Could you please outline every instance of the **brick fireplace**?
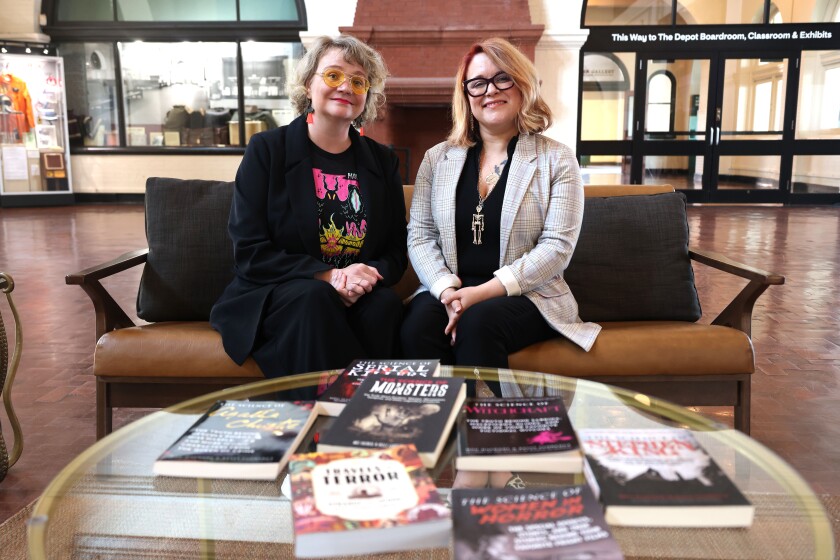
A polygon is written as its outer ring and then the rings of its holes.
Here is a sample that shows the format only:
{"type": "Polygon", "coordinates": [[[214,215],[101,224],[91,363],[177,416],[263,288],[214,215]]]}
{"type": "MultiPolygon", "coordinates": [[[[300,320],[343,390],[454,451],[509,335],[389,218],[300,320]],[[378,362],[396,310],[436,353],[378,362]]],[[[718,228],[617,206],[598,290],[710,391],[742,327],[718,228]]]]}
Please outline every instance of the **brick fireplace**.
{"type": "Polygon", "coordinates": [[[353,26],[340,28],[341,32],[356,36],[381,52],[390,71],[386,89],[387,103],[380,120],[366,127],[366,134],[382,143],[394,146],[403,164],[403,175],[407,183],[413,183],[425,151],[445,138],[451,125],[449,108],[454,85],[454,75],[463,56],[472,44],[482,39],[494,36],[504,37],[519,47],[533,61],[535,47],[543,31],[543,25],[532,25],[528,0],[473,0],[469,2],[457,2],[450,0],[358,0],[353,26]]]}

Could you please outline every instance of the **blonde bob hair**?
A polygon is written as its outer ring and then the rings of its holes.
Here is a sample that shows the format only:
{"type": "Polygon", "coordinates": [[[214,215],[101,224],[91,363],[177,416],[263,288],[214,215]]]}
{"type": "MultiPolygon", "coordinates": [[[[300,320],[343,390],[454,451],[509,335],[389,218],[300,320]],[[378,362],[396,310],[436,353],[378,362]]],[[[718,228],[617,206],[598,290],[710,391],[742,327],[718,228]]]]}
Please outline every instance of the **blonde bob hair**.
{"type": "Polygon", "coordinates": [[[464,57],[456,75],[452,104],[453,126],[447,140],[452,145],[467,147],[473,147],[480,138],[478,122],[474,120],[463,84],[467,78],[466,73],[471,62],[477,53],[484,53],[501,70],[509,75],[522,94],[523,102],[516,119],[516,127],[520,133],[536,133],[544,131],[552,125],[552,117],[550,109],[540,94],[540,83],[533,63],[507,40],[500,38],[490,38],[473,45],[464,57]]]}
{"type": "Polygon", "coordinates": [[[375,119],[379,109],[385,103],[384,84],[388,72],[380,53],[355,37],[346,35],[335,37],[325,36],[319,37],[298,63],[293,81],[289,87],[290,101],[297,114],[303,114],[311,104],[306,90],[316,72],[321,59],[330,49],[337,49],[342,52],[345,60],[350,63],[359,65],[364,69],[371,86],[367,94],[363,111],[352,123],[358,127],[375,119]]]}

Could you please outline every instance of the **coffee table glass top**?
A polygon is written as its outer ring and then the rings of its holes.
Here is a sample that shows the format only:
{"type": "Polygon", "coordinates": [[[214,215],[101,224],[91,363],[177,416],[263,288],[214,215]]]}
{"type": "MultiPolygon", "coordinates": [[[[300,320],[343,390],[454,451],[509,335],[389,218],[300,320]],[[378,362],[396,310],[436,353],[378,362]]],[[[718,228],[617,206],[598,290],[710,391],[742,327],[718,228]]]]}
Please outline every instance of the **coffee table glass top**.
{"type": "MultiPolygon", "coordinates": [[[[280,486],[285,474],[270,482],[155,477],[151,472],[155,459],[203,414],[212,403],[219,399],[283,398],[283,391],[317,384],[324,374],[314,373],[250,384],[203,396],[145,417],[103,438],[70,463],[49,485],[36,506],[28,529],[31,558],[294,558],[290,503],[280,486]]],[[[441,374],[500,381],[504,396],[561,396],[576,428],[632,428],[687,427],[756,507],[754,524],[748,529],[677,529],[613,527],[614,534],[628,559],[641,558],[793,560],[834,557],[833,532],[820,502],[800,476],[778,456],[748,436],[670,403],[598,383],[521,371],[449,367],[443,365],[441,374]]],[[[454,475],[454,437],[432,472],[441,488],[450,488],[454,475]]],[[[582,475],[519,474],[526,486],[583,483],[582,475]]],[[[449,550],[385,555],[381,558],[450,558],[449,550]]],[[[332,419],[322,418],[315,429],[324,430],[332,419]]]]}

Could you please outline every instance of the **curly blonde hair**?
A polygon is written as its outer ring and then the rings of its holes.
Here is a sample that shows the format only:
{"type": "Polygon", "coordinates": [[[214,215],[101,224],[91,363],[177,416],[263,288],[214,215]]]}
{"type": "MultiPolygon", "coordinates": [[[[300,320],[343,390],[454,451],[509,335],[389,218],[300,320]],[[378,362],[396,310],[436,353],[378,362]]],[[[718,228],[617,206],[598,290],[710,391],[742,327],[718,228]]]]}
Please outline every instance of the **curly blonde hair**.
{"type": "Polygon", "coordinates": [[[290,101],[297,114],[304,114],[310,103],[307,93],[307,87],[316,71],[321,58],[328,50],[337,49],[341,51],[346,61],[363,67],[371,86],[367,94],[363,111],[352,123],[359,128],[364,122],[371,122],[377,117],[379,110],[385,103],[384,89],[387,69],[380,53],[355,37],[346,35],[335,37],[325,36],[319,37],[298,63],[293,81],[289,85],[290,101]]]}
{"type": "Polygon", "coordinates": [[[542,132],[551,126],[552,122],[551,110],[540,94],[540,83],[533,63],[507,40],[500,38],[490,38],[473,45],[463,58],[456,75],[452,103],[453,126],[447,139],[449,143],[458,146],[473,147],[479,139],[478,123],[471,127],[472,115],[468,97],[464,89],[463,82],[466,78],[467,68],[477,53],[484,53],[502,71],[510,75],[522,94],[523,102],[516,119],[516,126],[520,133],[535,133],[542,132]]]}

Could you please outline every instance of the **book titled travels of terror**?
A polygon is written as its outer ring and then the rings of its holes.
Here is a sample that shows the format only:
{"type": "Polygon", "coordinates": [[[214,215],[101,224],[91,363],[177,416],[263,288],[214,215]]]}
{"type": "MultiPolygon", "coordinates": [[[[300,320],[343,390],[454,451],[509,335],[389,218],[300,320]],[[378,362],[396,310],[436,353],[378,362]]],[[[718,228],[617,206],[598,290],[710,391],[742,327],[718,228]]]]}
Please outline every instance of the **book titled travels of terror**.
{"type": "Polygon", "coordinates": [[[385,448],[393,445],[414,443],[426,468],[434,468],[465,398],[466,387],[462,378],[373,376],[365,379],[334,423],[319,439],[318,452],[345,451],[355,449],[368,449],[385,448]]]}
{"type": "Polygon", "coordinates": [[[287,402],[227,400],[216,403],[156,460],[152,471],[158,475],[185,477],[269,480],[276,478],[317,417],[317,408],[314,402],[287,402]]]}
{"type": "Polygon", "coordinates": [[[582,429],[577,432],[587,461],[586,476],[605,509],[605,517],[610,524],[628,526],[691,527],[746,527],[752,525],[755,509],[688,430],[666,428],[662,429],[582,429]]]}
{"type": "Polygon", "coordinates": [[[293,455],[289,465],[292,494],[292,506],[296,557],[323,557],[448,547],[452,528],[450,512],[412,445],[401,445],[381,450],[364,450],[334,453],[314,453],[293,455]]]}
{"type": "Polygon", "coordinates": [[[466,470],[534,472],[560,472],[571,473],[583,471],[583,459],[563,401],[559,398],[506,398],[502,399],[468,399],[463,408],[464,412],[458,426],[458,456],[456,460],[456,468],[466,470]]]}
{"type": "Polygon", "coordinates": [[[547,488],[453,489],[452,494],[454,540],[453,547],[455,560],[515,559],[526,560],[562,559],[567,560],[621,560],[623,555],[603,516],[601,508],[587,485],[547,488]]]}
{"type": "Polygon", "coordinates": [[[318,400],[326,413],[331,416],[337,416],[343,409],[361,383],[367,376],[382,375],[428,378],[438,375],[440,368],[440,361],[435,359],[421,360],[396,360],[374,359],[362,359],[354,361],[340,373],[330,375],[323,381],[323,388],[319,388],[318,400]]]}

